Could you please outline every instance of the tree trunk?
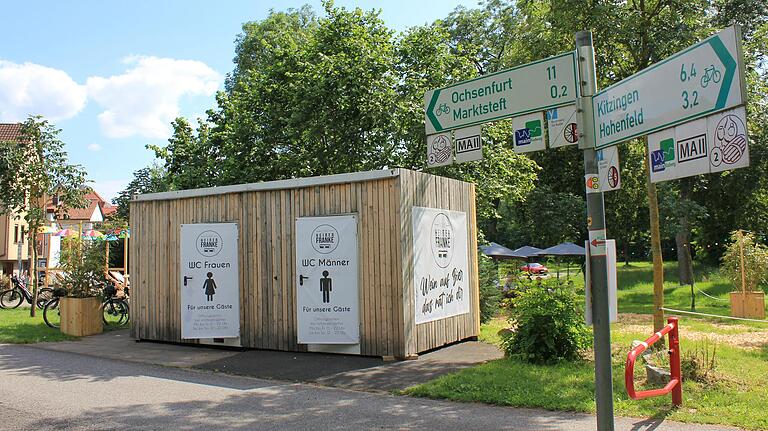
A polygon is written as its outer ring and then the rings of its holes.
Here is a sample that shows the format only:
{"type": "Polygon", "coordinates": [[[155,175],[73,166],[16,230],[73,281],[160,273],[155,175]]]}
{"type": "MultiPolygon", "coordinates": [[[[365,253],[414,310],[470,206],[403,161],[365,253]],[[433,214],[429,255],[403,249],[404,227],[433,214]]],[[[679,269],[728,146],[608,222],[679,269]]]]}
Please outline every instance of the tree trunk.
{"type": "Polygon", "coordinates": [[[663,263],[661,251],[658,199],[655,184],[651,183],[648,161],[648,145],[647,136],[643,140],[645,151],[644,165],[646,176],[647,193],[649,206],[651,243],[653,262],[654,300],[653,306],[654,310],[653,319],[654,331],[659,331],[665,326],[664,317],[664,311],[660,309],[664,306],[663,276],[663,263]]]}
{"type": "Polygon", "coordinates": [[[629,257],[629,252],[628,241],[624,239],[623,244],[623,254],[624,258],[625,266],[630,266],[629,257]]]}
{"type": "MultiPolygon", "coordinates": [[[[676,243],[679,277],[679,285],[689,285],[693,283],[693,266],[690,245],[690,233],[689,222],[687,213],[684,210],[679,219],[679,230],[676,235],[676,243]]],[[[689,200],[692,187],[691,178],[684,178],[680,180],[680,202],[682,203],[689,200]]]]}

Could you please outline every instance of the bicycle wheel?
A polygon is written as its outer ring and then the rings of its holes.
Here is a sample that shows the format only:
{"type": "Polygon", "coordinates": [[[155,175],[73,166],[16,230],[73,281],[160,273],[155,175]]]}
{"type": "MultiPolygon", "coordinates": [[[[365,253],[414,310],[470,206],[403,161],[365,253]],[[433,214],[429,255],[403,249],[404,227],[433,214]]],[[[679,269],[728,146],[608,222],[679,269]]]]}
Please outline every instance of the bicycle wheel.
{"type": "Polygon", "coordinates": [[[0,293],[0,306],[3,308],[13,309],[18,307],[23,302],[24,298],[22,294],[19,290],[14,288],[0,293]]]}
{"type": "Polygon", "coordinates": [[[121,300],[113,299],[108,299],[103,305],[103,322],[107,325],[113,325],[118,326],[123,324],[126,319],[127,314],[127,310],[121,300]]]}
{"type": "Polygon", "coordinates": [[[38,293],[37,305],[39,309],[43,309],[45,305],[49,300],[53,298],[53,288],[39,288],[38,293]]]}
{"type": "Polygon", "coordinates": [[[120,300],[123,305],[125,312],[125,318],[122,324],[125,325],[129,323],[130,318],[130,314],[129,301],[126,299],[122,299],[120,300]]]}
{"type": "Polygon", "coordinates": [[[60,325],[60,317],[59,298],[53,298],[46,303],[43,310],[43,318],[47,326],[54,328],[58,328],[60,325]]]}

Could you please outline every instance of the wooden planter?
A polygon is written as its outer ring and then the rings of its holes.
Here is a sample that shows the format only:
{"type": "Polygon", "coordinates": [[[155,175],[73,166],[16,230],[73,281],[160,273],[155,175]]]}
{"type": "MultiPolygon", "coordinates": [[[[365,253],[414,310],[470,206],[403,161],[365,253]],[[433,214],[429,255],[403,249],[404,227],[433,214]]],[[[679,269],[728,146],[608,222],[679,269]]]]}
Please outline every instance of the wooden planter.
{"type": "Polygon", "coordinates": [[[730,292],[731,309],[731,316],[738,317],[760,319],[765,319],[765,311],[764,292],[760,291],[740,292],[730,292]]]}
{"type": "Polygon", "coordinates": [[[85,336],[97,334],[103,332],[101,302],[98,297],[81,298],[63,297],[60,302],[61,316],[60,329],[62,333],[73,336],[85,336]]]}

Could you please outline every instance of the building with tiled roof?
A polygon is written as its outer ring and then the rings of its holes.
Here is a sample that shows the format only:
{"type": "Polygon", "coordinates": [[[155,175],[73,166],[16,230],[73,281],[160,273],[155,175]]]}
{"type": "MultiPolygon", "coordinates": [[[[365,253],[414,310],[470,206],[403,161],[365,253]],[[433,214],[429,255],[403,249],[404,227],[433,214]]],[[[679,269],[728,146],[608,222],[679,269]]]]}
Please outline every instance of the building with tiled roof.
{"type": "MultiPolygon", "coordinates": [[[[28,251],[26,234],[28,230],[28,226],[24,219],[24,213],[19,214],[8,214],[0,215],[0,274],[10,274],[18,271],[18,262],[20,257],[23,269],[28,266],[28,251]]],[[[21,123],[0,123],[0,141],[17,141],[21,136],[21,123]]]]}

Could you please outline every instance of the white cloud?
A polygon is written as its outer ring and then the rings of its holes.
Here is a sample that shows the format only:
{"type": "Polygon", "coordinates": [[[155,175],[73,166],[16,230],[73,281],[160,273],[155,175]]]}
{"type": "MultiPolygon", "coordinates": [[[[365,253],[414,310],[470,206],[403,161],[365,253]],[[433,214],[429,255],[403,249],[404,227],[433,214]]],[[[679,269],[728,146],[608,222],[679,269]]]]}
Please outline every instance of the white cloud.
{"type": "Polygon", "coordinates": [[[78,84],[64,71],[32,63],[19,64],[7,61],[0,60],[0,121],[7,122],[17,122],[25,120],[29,114],[42,115],[53,121],[70,118],[76,115],[86,105],[86,87],[78,84]]]}
{"type": "Polygon", "coordinates": [[[88,95],[105,109],[97,116],[103,131],[109,138],[124,138],[134,136],[165,139],[171,135],[170,122],[180,114],[179,102],[183,96],[212,96],[218,88],[222,77],[215,71],[204,63],[199,61],[152,57],[133,56],[125,58],[123,62],[133,67],[124,73],[106,78],[96,76],[87,78],[88,95]]]}
{"type": "Polygon", "coordinates": [[[92,144],[90,144],[87,148],[88,150],[96,152],[101,150],[102,149],[101,145],[94,143],[92,144]]]}
{"type": "Polygon", "coordinates": [[[116,180],[94,181],[88,185],[95,190],[99,195],[107,201],[111,202],[113,198],[117,197],[119,193],[126,188],[130,181],[131,180],[120,179],[116,180]]]}

